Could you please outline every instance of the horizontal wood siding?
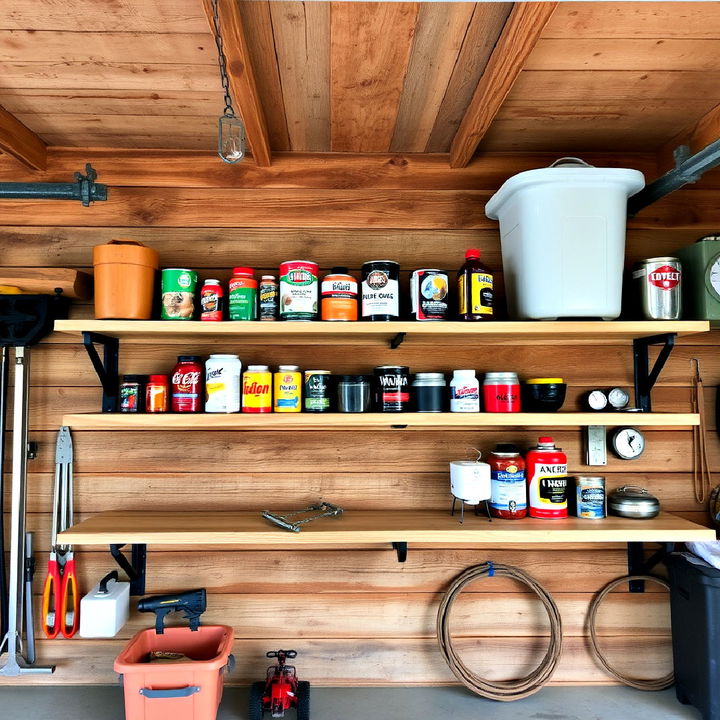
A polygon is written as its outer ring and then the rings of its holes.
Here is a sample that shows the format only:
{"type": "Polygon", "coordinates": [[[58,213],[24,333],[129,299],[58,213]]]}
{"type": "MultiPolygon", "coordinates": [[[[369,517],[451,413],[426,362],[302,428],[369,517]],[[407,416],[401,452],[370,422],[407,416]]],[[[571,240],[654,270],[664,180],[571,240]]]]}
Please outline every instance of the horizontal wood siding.
{"type": "MultiPolygon", "coordinates": [[[[501,268],[497,227],[484,217],[484,202],[501,181],[530,160],[492,157],[452,173],[433,160],[349,159],[344,170],[309,157],[305,163],[262,169],[246,166],[242,190],[220,162],[199,157],[149,167],[136,155],[95,152],[99,172],[110,185],[110,200],[86,209],[72,203],[0,203],[0,262],[7,267],[69,267],[91,270],[91,247],[115,237],[133,237],[159,250],[163,265],[196,267],[202,277],[227,274],[234,264],[274,270],[282,260],[303,256],[317,260],[324,270],[342,262],[356,272],[364,260],[387,256],[399,260],[404,271],[421,266],[458,268],[465,248],[477,245],[492,268],[501,268]]],[[[434,619],[441,593],[461,570],[488,558],[528,570],[553,593],[562,611],[566,640],[554,684],[610,683],[588,654],[584,620],[590,598],[603,584],[626,572],[626,550],[614,543],[607,546],[545,546],[475,550],[411,548],[407,563],[399,566],[391,549],[320,549],[292,554],[276,550],[149,548],[148,593],[159,593],[204,586],[209,590],[208,621],[230,623],[235,627],[237,665],[229,681],[243,684],[262,675],[265,651],[288,644],[297,648],[303,675],[319,684],[391,684],[398,681],[397,667],[404,667],[403,684],[441,684],[455,682],[434,642],[434,619]],[[278,637],[277,617],[283,617],[285,637],[278,637]]],[[[82,518],[104,510],[291,509],[322,497],[352,509],[425,509],[449,507],[447,461],[465,456],[470,446],[487,451],[503,439],[528,447],[539,433],[511,428],[507,431],[246,433],[220,432],[75,432],[76,512],[82,518]]],[[[562,375],[569,384],[568,407],[578,408],[582,394],[592,387],[632,386],[630,347],[593,348],[552,343],[525,347],[401,347],[236,345],[243,362],[292,363],[358,373],[386,363],[409,364],[414,371],[475,367],[479,370],[514,369],[522,375],[562,375]]],[[[32,351],[31,438],[40,444],[39,458],[29,464],[29,526],[36,534],[38,574],[34,591],[40,592],[49,537],[55,433],[63,413],[99,410],[100,386],[82,347],[67,336],[55,335],[32,351]]],[[[495,678],[518,676],[542,655],[548,627],[537,602],[515,583],[497,578],[472,585],[457,606],[453,623],[464,658],[477,670],[495,678]]],[[[646,595],[613,594],[602,613],[600,631],[609,654],[627,671],[641,658],[648,677],[665,673],[670,661],[668,604],[662,589],[650,586],[646,595]]],[[[648,450],[636,462],[624,463],[611,457],[605,471],[610,488],[629,482],[646,486],[659,496],[665,509],[702,522],[705,509],[693,498],[691,432],[647,430],[648,450]]],[[[627,261],[673,251],[715,227],[718,213],[712,178],[659,204],[632,221],[627,243],[627,261]]],[[[708,445],[712,465],[720,463],[720,446],[714,433],[714,390],[720,382],[719,338],[714,335],[683,339],[669,361],[654,397],[657,410],[689,411],[691,358],[699,357],[707,389],[708,445]]],[[[130,634],[151,624],[151,618],[134,613],[129,625],[113,641],[40,641],[39,658],[59,665],[55,676],[24,678],[23,683],[113,683],[112,660],[130,634]]],[[[121,351],[121,372],[168,372],[178,352],[211,353],[212,344],[199,342],[185,345],[125,345],[121,351]]],[[[113,567],[109,554],[94,549],[77,553],[83,591],[113,567]]],[[[571,472],[585,472],[580,431],[566,429],[553,434],[569,455],[571,472]]],[[[50,152],[47,178],[64,179],[83,165],[79,154],[50,152]]],[[[77,302],[73,316],[91,317],[91,305],[77,302]]],[[[652,175],[653,159],[638,157],[634,164],[652,175]]],[[[173,4],[153,2],[153,12],[173,12],[173,4]]],[[[0,178],[11,179],[12,169],[0,158],[0,178]]],[[[187,33],[205,31],[188,19],[187,33]]],[[[604,161],[623,164],[619,156],[604,161]]]]}

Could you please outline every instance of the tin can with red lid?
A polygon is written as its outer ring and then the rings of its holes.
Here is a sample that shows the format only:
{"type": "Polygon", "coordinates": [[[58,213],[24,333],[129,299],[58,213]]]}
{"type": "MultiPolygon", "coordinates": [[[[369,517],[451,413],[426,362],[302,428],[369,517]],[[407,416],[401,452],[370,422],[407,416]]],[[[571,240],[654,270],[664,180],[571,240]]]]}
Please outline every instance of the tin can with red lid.
{"type": "Polygon", "coordinates": [[[171,378],[171,412],[188,413],[200,412],[202,408],[203,396],[203,364],[199,356],[179,356],[171,378]]]}
{"type": "Polygon", "coordinates": [[[200,318],[201,321],[223,321],[224,292],[221,283],[215,279],[208,279],[204,281],[200,296],[201,311],[200,318]]]}
{"type": "Polygon", "coordinates": [[[484,411],[495,413],[507,413],[520,412],[521,408],[520,391],[520,384],[517,374],[512,372],[492,372],[486,374],[483,385],[484,411]]]}

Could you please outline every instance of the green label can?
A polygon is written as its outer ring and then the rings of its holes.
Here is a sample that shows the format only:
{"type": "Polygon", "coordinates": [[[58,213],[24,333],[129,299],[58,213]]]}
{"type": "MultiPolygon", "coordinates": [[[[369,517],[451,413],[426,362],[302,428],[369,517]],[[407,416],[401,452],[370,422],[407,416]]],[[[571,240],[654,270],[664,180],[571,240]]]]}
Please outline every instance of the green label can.
{"type": "Polygon", "coordinates": [[[161,296],[162,300],[161,315],[162,320],[192,320],[194,315],[194,300],[197,283],[197,273],[191,269],[168,268],[161,271],[161,296]]]}
{"type": "Polygon", "coordinates": [[[305,399],[304,406],[306,412],[326,412],[330,410],[330,376],[331,374],[329,370],[307,370],[304,374],[304,393],[305,399]]]}
{"type": "Polygon", "coordinates": [[[228,303],[228,316],[231,321],[257,320],[257,294],[258,284],[255,279],[251,268],[234,268],[229,284],[228,303]]]}

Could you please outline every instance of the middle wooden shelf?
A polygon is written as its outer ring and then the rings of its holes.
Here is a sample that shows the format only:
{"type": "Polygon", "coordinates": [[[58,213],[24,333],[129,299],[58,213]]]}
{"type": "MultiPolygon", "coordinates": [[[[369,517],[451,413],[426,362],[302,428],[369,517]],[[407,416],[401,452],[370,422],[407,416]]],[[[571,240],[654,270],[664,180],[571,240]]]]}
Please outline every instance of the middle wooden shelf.
{"type": "Polygon", "coordinates": [[[108,413],[66,414],[61,423],[76,430],[212,430],[267,431],[277,430],[336,431],[401,429],[416,430],[467,430],[498,427],[553,428],[580,428],[591,425],[608,426],[630,426],[648,428],[681,429],[699,425],[699,415],[694,413],[605,413],[559,412],[555,413],[274,413],[260,414],[162,413],[154,414],[108,413]]]}

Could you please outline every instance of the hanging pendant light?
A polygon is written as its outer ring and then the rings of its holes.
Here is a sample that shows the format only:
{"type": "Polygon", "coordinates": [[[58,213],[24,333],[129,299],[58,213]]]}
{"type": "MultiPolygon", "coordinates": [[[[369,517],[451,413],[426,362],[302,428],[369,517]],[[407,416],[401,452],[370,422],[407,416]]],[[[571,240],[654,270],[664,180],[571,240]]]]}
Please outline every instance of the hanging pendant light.
{"type": "Polygon", "coordinates": [[[212,0],[214,35],[218,53],[218,61],[224,94],[225,108],[218,121],[218,155],[226,163],[235,164],[244,158],[246,150],[246,141],[245,128],[241,119],[236,115],[232,105],[222,37],[220,33],[220,26],[218,7],[218,0],[212,0]]]}

